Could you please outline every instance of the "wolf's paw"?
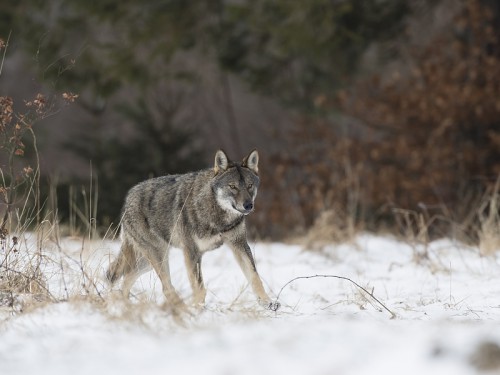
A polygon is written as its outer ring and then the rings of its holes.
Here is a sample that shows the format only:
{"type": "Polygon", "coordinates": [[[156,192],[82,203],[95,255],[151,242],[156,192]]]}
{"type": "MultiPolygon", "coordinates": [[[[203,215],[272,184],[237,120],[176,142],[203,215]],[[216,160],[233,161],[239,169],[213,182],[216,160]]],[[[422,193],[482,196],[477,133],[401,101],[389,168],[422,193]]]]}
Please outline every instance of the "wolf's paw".
{"type": "Polygon", "coordinates": [[[174,313],[178,314],[186,312],[189,312],[189,308],[186,304],[180,297],[172,295],[170,295],[168,299],[162,305],[163,309],[170,311],[174,313]]]}
{"type": "Polygon", "coordinates": [[[199,312],[198,313],[206,310],[207,308],[205,302],[195,302],[190,306],[195,312],[199,312]]]}
{"type": "Polygon", "coordinates": [[[271,301],[268,306],[268,309],[276,312],[279,308],[280,310],[281,304],[277,301],[271,301]]]}
{"type": "Polygon", "coordinates": [[[259,304],[263,307],[269,310],[274,311],[276,312],[281,306],[281,305],[278,301],[264,300],[259,299],[259,304]]]}
{"type": "Polygon", "coordinates": [[[204,293],[195,294],[192,299],[192,306],[198,309],[198,308],[203,309],[205,306],[206,292],[202,292],[204,293]]]}

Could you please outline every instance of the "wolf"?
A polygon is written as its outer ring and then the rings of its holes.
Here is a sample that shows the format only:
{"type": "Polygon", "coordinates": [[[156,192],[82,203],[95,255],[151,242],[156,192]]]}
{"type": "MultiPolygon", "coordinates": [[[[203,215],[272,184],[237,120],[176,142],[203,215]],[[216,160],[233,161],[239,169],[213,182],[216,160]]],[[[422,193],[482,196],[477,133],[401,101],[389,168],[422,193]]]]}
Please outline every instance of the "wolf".
{"type": "Polygon", "coordinates": [[[278,308],[265,291],[247,240],[245,219],[254,209],[254,204],[260,182],[258,172],[259,153],[254,149],[240,162],[232,162],[223,150],[218,150],[215,155],[214,167],[186,174],[168,175],[147,180],[131,188],[126,197],[122,213],[121,230],[121,249],[116,259],[111,263],[106,275],[112,285],[122,278],[122,292],[124,297],[128,299],[132,286],[140,275],[153,268],[161,281],[163,292],[169,305],[183,308],[187,307],[172,285],[169,267],[169,248],[173,246],[183,249],[185,263],[193,293],[193,301],[195,305],[204,305],[206,295],[201,268],[201,262],[203,253],[227,244],[232,251],[260,304],[270,309],[278,308]]]}

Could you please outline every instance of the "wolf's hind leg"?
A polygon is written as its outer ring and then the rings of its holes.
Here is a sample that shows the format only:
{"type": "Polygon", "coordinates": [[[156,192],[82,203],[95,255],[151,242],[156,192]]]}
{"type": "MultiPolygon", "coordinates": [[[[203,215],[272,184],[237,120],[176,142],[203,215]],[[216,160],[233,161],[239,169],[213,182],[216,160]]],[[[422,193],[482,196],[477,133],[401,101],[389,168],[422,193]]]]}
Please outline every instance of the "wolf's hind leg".
{"type": "Polygon", "coordinates": [[[147,262],[142,256],[137,254],[135,250],[136,245],[134,244],[133,240],[124,237],[120,254],[117,260],[119,262],[120,272],[120,276],[123,276],[123,280],[121,290],[124,298],[128,298],[132,287],[135,282],[142,274],[150,269],[150,268],[147,262]]]}
{"type": "Polygon", "coordinates": [[[159,277],[162,284],[162,289],[168,304],[174,308],[178,308],[185,309],[186,307],[184,303],[177,293],[171,281],[170,268],[169,269],[168,249],[166,252],[157,246],[149,248],[143,252],[151,264],[151,265],[159,277]]]}
{"type": "Polygon", "coordinates": [[[132,287],[140,276],[151,269],[151,268],[147,261],[143,258],[138,258],[136,262],[135,266],[130,268],[127,273],[124,274],[122,285],[122,294],[124,298],[128,298],[130,296],[130,292],[132,287]]]}

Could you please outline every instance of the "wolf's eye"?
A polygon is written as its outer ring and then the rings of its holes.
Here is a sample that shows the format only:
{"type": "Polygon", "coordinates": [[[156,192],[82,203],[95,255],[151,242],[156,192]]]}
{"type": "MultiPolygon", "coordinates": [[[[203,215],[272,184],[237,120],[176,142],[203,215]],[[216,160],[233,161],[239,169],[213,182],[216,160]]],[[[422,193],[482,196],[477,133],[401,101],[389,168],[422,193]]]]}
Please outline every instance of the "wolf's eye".
{"type": "Polygon", "coordinates": [[[249,183],[247,187],[249,188],[247,189],[249,189],[253,188],[253,184],[251,183],[249,183]]]}
{"type": "Polygon", "coordinates": [[[233,190],[236,190],[237,188],[235,184],[231,183],[230,185],[229,183],[229,188],[233,190]]]}

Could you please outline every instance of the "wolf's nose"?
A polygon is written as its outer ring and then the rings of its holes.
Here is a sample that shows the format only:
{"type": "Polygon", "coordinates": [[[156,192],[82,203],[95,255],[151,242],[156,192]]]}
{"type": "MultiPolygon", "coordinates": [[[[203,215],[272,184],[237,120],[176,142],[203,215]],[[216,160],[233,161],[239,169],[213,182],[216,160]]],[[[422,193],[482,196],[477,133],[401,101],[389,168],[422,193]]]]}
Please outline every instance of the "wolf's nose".
{"type": "Polygon", "coordinates": [[[253,203],[251,202],[245,202],[243,206],[245,210],[249,211],[253,209],[253,203]]]}

